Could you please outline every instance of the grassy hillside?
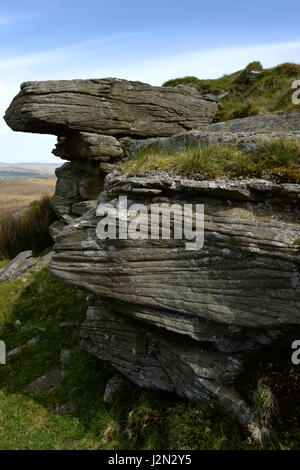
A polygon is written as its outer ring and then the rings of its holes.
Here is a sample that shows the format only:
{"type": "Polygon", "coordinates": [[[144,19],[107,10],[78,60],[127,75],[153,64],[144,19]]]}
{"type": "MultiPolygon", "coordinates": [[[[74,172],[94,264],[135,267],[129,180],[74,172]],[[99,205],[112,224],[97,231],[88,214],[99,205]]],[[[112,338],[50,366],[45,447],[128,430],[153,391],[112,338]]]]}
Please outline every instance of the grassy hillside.
{"type": "MultiPolygon", "coordinates": [[[[41,339],[32,347],[24,350],[15,356],[9,357],[7,365],[0,365],[0,449],[217,449],[261,449],[260,445],[253,442],[248,434],[224,412],[212,405],[189,402],[172,394],[143,390],[126,380],[110,405],[102,401],[106,383],[113,372],[104,368],[101,362],[89,354],[80,351],[79,325],[84,319],[87,306],[86,294],[55,279],[45,269],[28,277],[25,283],[20,280],[0,285],[0,338],[5,341],[9,351],[38,335],[41,339]],[[54,368],[63,368],[64,378],[59,387],[50,394],[29,395],[26,389],[31,382],[54,368]],[[62,364],[60,360],[61,350],[71,350],[70,360],[62,364]],[[59,413],[61,406],[67,403],[73,404],[73,410],[65,415],[59,413]],[[61,322],[73,322],[73,326],[66,328],[59,327],[61,322]]],[[[264,362],[256,367],[263,373],[275,378],[274,389],[280,398],[277,409],[280,417],[281,431],[277,438],[268,439],[264,445],[265,449],[300,449],[299,412],[299,395],[295,383],[296,371],[288,361],[283,373],[270,370],[264,362]]],[[[264,381],[255,393],[256,377],[251,377],[247,374],[244,381],[244,387],[250,397],[254,393],[254,404],[263,409],[264,397],[271,395],[264,381]]]]}
{"type": "Polygon", "coordinates": [[[169,80],[162,86],[175,86],[181,84],[192,86],[204,93],[214,93],[221,94],[225,92],[229,93],[220,101],[220,107],[214,121],[216,122],[256,115],[260,114],[300,112],[300,105],[293,105],[291,96],[294,90],[291,87],[293,81],[300,78],[300,65],[289,63],[285,63],[273,68],[263,70],[260,62],[252,62],[245,69],[222,77],[218,79],[204,80],[191,76],[169,80]],[[260,71],[251,81],[248,74],[252,71],[260,71]]]}

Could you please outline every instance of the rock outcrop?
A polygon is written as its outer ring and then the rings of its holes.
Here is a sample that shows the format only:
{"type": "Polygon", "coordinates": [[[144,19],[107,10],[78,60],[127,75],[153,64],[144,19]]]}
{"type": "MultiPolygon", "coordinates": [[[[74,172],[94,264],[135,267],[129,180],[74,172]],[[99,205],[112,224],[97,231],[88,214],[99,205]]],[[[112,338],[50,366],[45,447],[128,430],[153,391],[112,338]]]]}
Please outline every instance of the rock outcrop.
{"type": "Polygon", "coordinates": [[[176,151],[180,151],[188,147],[192,147],[211,143],[230,144],[237,144],[247,153],[257,151],[263,140],[270,139],[277,139],[283,137],[288,137],[294,139],[300,139],[300,113],[285,115],[265,115],[233,120],[206,125],[200,130],[195,130],[179,133],[169,137],[161,137],[142,139],[122,138],[121,142],[125,150],[126,156],[131,156],[142,150],[150,147],[154,149],[164,148],[169,148],[176,151]]]}
{"type": "Polygon", "coordinates": [[[41,257],[33,257],[32,251],[28,250],[20,253],[11,261],[3,268],[0,271],[0,283],[7,282],[14,280],[19,279],[26,277],[30,274],[39,270],[48,265],[50,261],[52,253],[49,253],[41,257]]]}
{"type": "Polygon", "coordinates": [[[229,182],[197,182],[190,180],[174,181],[171,177],[129,178],[119,175],[109,175],[106,179],[105,189],[100,196],[101,201],[116,205],[118,196],[126,195],[131,204],[142,202],[147,205],[169,201],[181,205],[185,203],[205,203],[205,245],[200,251],[187,251],[182,240],[97,240],[96,227],[99,219],[92,210],[61,231],[56,241],[55,254],[52,258],[51,270],[54,275],[87,290],[92,294],[86,320],[82,327],[82,348],[111,363],[118,370],[135,382],[143,386],[173,391],[193,399],[205,398],[226,407],[244,423],[253,423],[254,419],[250,410],[233,390],[234,379],[240,374],[249,355],[263,346],[291,340],[300,329],[300,260],[299,247],[294,243],[300,236],[300,185],[276,184],[261,180],[229,182]]]}
{"type": "Polygon", "coordinates": [[[207,123],[211,122],[217,110],[217,103],[204,98],[197,90],[190,88],[155,87],[139,82],[133,82],[111,78],[101,79],[63,81],[28,82],[22,84],[20,93],[16,97],[6,112],[5,119],[7,123],[13,130],[27,132],[50,133],[57,135],[73,134],[80,131],[92,133],[109,135],[160,136],[167,136],[185,130],[193,129],[207,123]]]}
{"type": "Polygon", "coordinates": [[[86,322],[82,326],[82,348],[109,363],[117,370],[141,386],[171,391],[192,399],[206,399],[227,409],[254,432],[258,425],[250,406],[243,401],[235,389],[235,380],[244,369],[246,361],[262,347],[289,344],[300,332],[300,256],[298,242],[300,238],[300,184],[277,184],[262,180],[216,181],[193,181],[161,174],[151,177],[127,177],[111,171],[125,158],[150,145],[154,148],[164,145],[180,148],[212,142],[238,142],[248,153],[256,149],[262,136],[274,138],[284,134],[299,139],[300,127],[299,114],[284,116],[263,116],[208,125],[216,109],[216,104],[204,98],[194,90],[161,88],[120,80],[106,79],[83,81],[26,83],[7,111],[6,120],[14,130],[55,133],[59,138],[54,154],[69,161],[57,170],[58,181],[53,205],[60,219],[51,228],[55,243],[55,253],[52,257],[51,272],[57,277],[90,292],[86,322]],[[205,204],[205,230],[203,247],[195,251],[186,250],[185,241],[174,237],[167,239],[98,239],[96,229],[101,217],[96,210],[98,203],[108,204],[112,214],[121,196],[127,196],[128,209],[134,204],[143,203],[148,209],[153,204],[176,203],[175,218],[185,204],[205,204]]]}

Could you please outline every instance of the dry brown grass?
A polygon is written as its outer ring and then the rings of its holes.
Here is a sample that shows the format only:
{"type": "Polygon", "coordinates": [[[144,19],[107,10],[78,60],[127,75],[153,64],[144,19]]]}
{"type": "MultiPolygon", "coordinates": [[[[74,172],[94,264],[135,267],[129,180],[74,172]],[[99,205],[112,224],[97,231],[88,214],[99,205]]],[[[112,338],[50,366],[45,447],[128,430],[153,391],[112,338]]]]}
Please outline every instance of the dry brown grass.
{"type": "Polygon", "coordinates": [[[46,195],[51,196],[53,195],[55,190],[56,178],[50,179],[40,179],[24,180],[5,182],[0,182],[0,209],[8,209],[14,211],[20,211],[26,208],[32,201],[37,200],[46,195]]]}
{"type": "Polygon", "coordinates": [[[10,259],[16,256],[19,252],[27,250],[32,250],[34,255],[40,254],[41,252],[50,247],[53,242],[49,233],[49,227],[54,221],[56,217],[51,205],[49,196],[45,195],[41,199],[32,201],[26,209],[20,213],[11,209],[5,208],[0,208],[0,260],[10,259]]]}

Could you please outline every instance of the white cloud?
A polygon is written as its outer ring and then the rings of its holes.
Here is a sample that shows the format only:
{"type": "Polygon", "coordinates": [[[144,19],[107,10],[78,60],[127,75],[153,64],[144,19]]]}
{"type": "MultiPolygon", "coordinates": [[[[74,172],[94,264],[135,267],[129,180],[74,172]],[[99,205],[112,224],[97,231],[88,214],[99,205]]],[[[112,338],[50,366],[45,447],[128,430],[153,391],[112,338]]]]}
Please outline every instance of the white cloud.
{"type": "MultiPolygon", "coordinates": [[[[124,78],[132,80],[141,80],[156,85],[160,85],[165,81],[172,78],[194,75],[200,78],[218,78],[224,74],[228,74],[243,68],[250,62],[254,60],[260,60],[265,68],[268,68],[279,64],[283,62],[298,62],[300,55],[300,41],[296,42],[249,46],[242,46],[200,50],[164,57],[154,58],[137,61],[133,64],[119,64],[108,69],[98,69],[97,72],[111,73],[119,78],[124,78]]],[[[90,69],[90,74],[94,70],[90,69]]]]}
{"type": "MultiPolygon", "coordinates": [[[[140,39],[132,35],[111,36],[62,48],[0,60],[1,79],[0,84],[0,113],[4,114],[5,109],[19,89],[20,83],[27,80],[65,79],[80,78],[104,77],[111,76],[133,80],[139,80],[155,85],[160,85],[168,79],[190,75],[194,75],[200,78],[216,78],[223,75],[244,68],[251,60],[260,60],[265,68],[274,66],[283,62],[298,62],[300,55],[300,41],[281,43],[194,50],[189,52],[158,57],[146,57],[142,59],[134,55],[134,43],[140,39]]],[[[45,136],[27,135],[20,133],[12,133],[2,120],[0,127],[1,151],[0,160],[12,161],[15,151],[17,160],[38,161],[49,161],[53,139],[45,136]],[[16,136],[14,144],[12,137],[16,136]]]]}

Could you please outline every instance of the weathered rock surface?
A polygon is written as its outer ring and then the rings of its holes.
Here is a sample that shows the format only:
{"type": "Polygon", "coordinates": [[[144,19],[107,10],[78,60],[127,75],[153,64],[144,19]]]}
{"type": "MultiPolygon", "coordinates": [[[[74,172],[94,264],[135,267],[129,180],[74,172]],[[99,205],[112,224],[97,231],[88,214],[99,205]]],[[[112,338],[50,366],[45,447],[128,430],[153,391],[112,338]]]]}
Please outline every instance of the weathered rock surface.
{"type": "Polygon", "coordinates": [[[20,253],[0,271],[0,282],[5,282],[16,279],[23,275],[30,268],[35,264],[35,262],[32,256],[32,251],[27,251],[20,253]]]}
{"type": "Polygon", "coordinates": [[[10,357],[15,356],[22,352],[23,350],[28,349],[34,346],[39,342],[40,338],[40,336],[36,336],[24,344],[18,346],[12,350],[8,352],[7,356],[10,357]]]}
{"type": "Polygon", "coordinates": [[[170,87],[155,87],[139,82],[133,82],[111,78],[101,79],[63,81],[28,82],[22,84],[20,93],[16,96],[5,114],[5,120],[12,129],[18,131],[44,133],[65,136],[79,131],[110,135],[131,135],[144,137],[153,136],[166,136],[186,130],[197,128],[202,125],[211,122],[217,110],[217,103],[203,98],[200,93],[192,88],[183,90],[170,87]]]}
{"type": "Polygon", "coordinates": [[[103,398],[104,403],[111,403],[115,394],[121,386],[124,381],[124,377],[120,374],[114,374],[109,380],[106,386],[105,391],[103,398]]]}
{"type": "Polygon", "coordinates": [[[150,147],[154,149],[168,148],[177,151],[181,151],[188,147],[195,147],[212,143],[227,144],[235,144],[241,147],[247,154],[259,150],[262,141],[268,139],[278,139],[283,137],[294,139],[300,139],[300,113],[285,115],[265,115],[233,120],[225,122],[211,124],[200,129],[181,133],[168,137],[162,137],[143,139],[138,139],[124,138],[120,140],[128,157],[131,156],[144,149],[150,147]]]}
{"type": "Polygon", "coordinates": [[[97,240],[96,227],[99,220],[93,209],[61,231],[55,246],[55,254],[52,259],[51,271],[56,276],[92,292],[87,318],[82,327],[82,348],[109,362],[119,371],[140,385],[173,391],[193,399],[203,398],[224,406],[245,423],[252,423],[254,419],[250,410],[234,391],[233,380],[243,369],[245,360],[262,346],[288,340],[300,330],[300,260],[299,247],[293,243],[300,237],[300,185],[276,184],[261,180],[253,180],[222,182],[178,180],[165,176],[146,178],[128,178],[118,175],[109,175],[99,200],[116,205],[119,194],[128,196],[129,205],[140,201],[147,204],[171,201],[181,205],[185,203],[205,204],[205,245],[200,251],[186,251],[183,240],[97,240]]]}
{"type": "Polygon", "coordinates": [[[82,159],[92,159],[106,162],[111,158],[119,159],[123,157],[124,153],[123,149],[118,140],[114,137],[105,135],[80,132],[79,134],[58,138],[58,142],[55,149],[53,150],[53,154],[67,160],[82,159]]]}
{"type": "Polygon", "coordinates": [[[293,114],[279,115],[259,115],[243,118],[236,119],[224,122],[219,122],[205,127],[208,130],[219,132],[255,132],[259,133],[270,132],[280,132],[284,133],[295,132],[300,132],[300,113],[291,113],[293,114]]]}
{"type": "Polygon", "coordinates": [[[59,369],[53,369],[48,372],[42,376],[37,378],[30,384],[28,386],[26,390],[29,395],[34,396],[40,394],[48,395],[54,392],[58,388],[64,377],[63,371],[59,369]]]}
{"type": "MultiPolygon", "coordinates": [[[[300,255],[298,242],[300,238],[300,184],[277,184],[262,180],[216,181],[196,181],[160,174],[147,178],[127,177],[114,173],[104,176],[115,169],[122,159],[130,157],[143,148],[151,146],[155,149],[165,146],[178,150],[211,142],[236,143],[247,152],[256,151],[262,139],[282,137],[300,138],[300,114],[258,116],[209,125],[217,109],[217,97],[202,96],[194,89],[186,87],[161,88],[123,80],[105,79],[25,83],[7,111],[5,119],[14,130],[55,134],[60,136],[53,154],[70,161],[57,170],[56,197],[52,204],[59,218],[50,228],[55,242],[55,251],[51,263],[51,271],[56,277],[89,291],[89,306],[86,319],[81,329],[82,348],[108,363],[117,371],[141,386],[172,391],[192,399],[206,399],[227,409],[253,431],[257,425],[251,409],[237,394],[234,384],[249,358],[263,347],[290,344],[300,333],[300,255]],[[127,196],[128,207],[135,203],[151,204],[176,203],[175,218],[180,216],[184,204],[205,204],[205,231],[204,246],[195,251],[186,250],[185,239],[134,239],[98,240],[95,230],[100,219],[95,213],[99,202],[110,204],[111,215],[117,206],[119,196],[127,196]]],[[[54,379],[61,380],[61,371],[53,371],[54,379]]],[[[77,325],[65,323],[59,326],[69,328],[77,325]]],[[[45,379],[38,380],[42,387],[45,379]]]]}
{"type": "Polygon", "coordinates": [[[46,266],[50,263],[51,253],[49,253],[41,257],[34,258],[32,255],[32,251],[26,251],[20,253],[11,261],[3,268],[0,271],[0,283],[4,282],[8,282],[14,280],[19,279],[29,274],[46,266]]]}

